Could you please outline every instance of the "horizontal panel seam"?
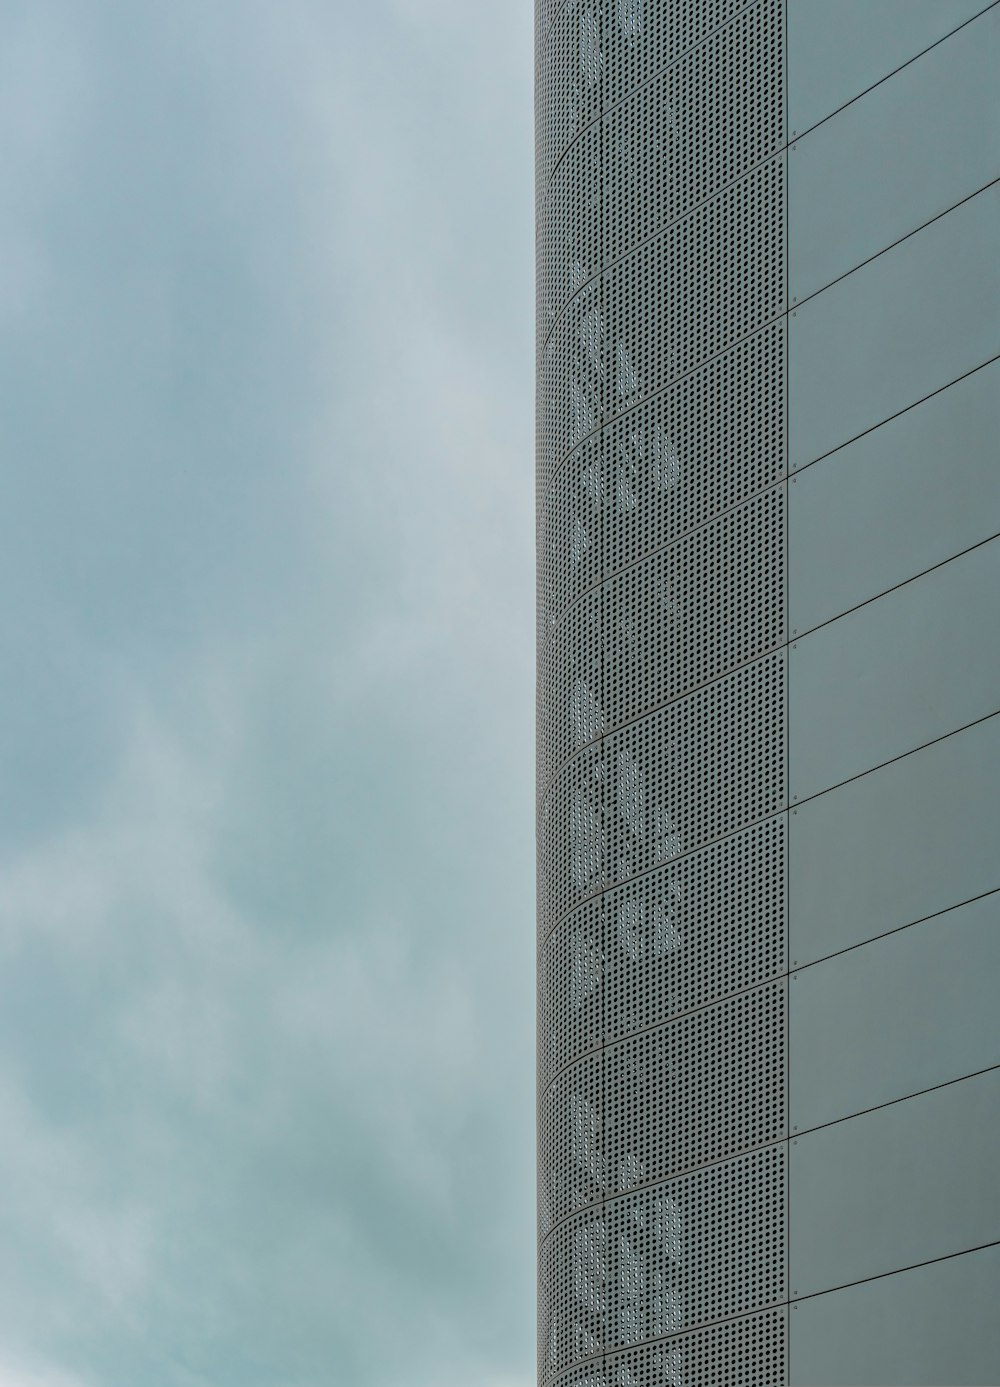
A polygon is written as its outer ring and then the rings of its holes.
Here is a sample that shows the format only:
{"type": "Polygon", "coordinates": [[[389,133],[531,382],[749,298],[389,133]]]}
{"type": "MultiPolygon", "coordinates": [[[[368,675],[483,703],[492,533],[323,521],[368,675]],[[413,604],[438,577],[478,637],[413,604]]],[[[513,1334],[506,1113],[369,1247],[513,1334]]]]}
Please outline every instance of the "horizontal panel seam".
{"type": "Polygon", "coordinates": [[[707,1170],[731,1164],[761,1152],[784,1150],[788,1144],[787,1134],[779,1137],[730,1152],[724,1156],[689,1166],[682,1167],[654,1179],[637,1184],[626,1189],[603,1195],[590,1203],[577,1207],[553,1222],[548,1230],[537,1242],[537,1250],[539,1258],[555,1233],[574,1218],[606,1207],[636,1194],[650,1191],[707,1170]]]}
{"type": "Polygon", "coordinates": [[[791,1139],[793,1145],[802,1137],[840,1125],[903,1103],[983,1076],[1000,1070],[1000,1061],[982,1069],[959,1075],[936,1084],[904,1094],[871,1107],[855,1111],[808,1128],[791,1127],[791,1139]]]}
{"type": "Polygon", "coordinates": [[[731,830],[699,842],[695,846],[641,871],[637,872],[621,881],[600,887],[577,901],[560,914],[539,942],[538,947],[543,947],[550,937],[573,913],[589,903],[647,877],[711,847],[736,837],[755,827],[787,815],[787,805],[783,805],[780,809],[771,811],[755,819],[749,820],[731,830]]]}
{"type": "MultiPolygon", "coordinates": [[[[951,214],[968,203],[1000,184],[1000,174],[938,213],[905,233],[823,285],[800,298],[789,298],[792,314],[806,304],[852,276],[951,214]]],[[[791,205],[791,178],[788,195],[790,219],[793,213],[791,205]]]]}
{"type": "Polygon", "coordinates": [[[1000,715],[1000,708],[995,710],[895,756],[871,766],[856,774],[813,793],[799,798],[792,797],[792,811],[794,815],[798,808],[838,789],[845,785],[853,783],[888,766],[898,762],[971,729],[1000,715]]]}
{"type": "Polygon", "coordinates": [[[667,551],[694,535],[740,510],[749,507],[767,493],[781,491],[787,478],[783,475],[775,480],[742,497],[730,505],[682,531],[678,532],[656,547],[646,551],[626,564],[609,572],[579,592],[557,612],[555,622],[542,641],[539,655],[543,655],[554,638],[557,630],[566,617],[590,595],[617,578],[632,571],[651,559],[664,555],[667,551]]]}
{"type": "Polygon", "coordinates": [[[821,1290],[792,1296],[791,1303],[793,1307],[804,1301],[813,1299],[839,1291],[881,1280],[925,1267],[931,1266],[963,1256],[1000,1246],[1000,1239],[962,1249],[920,1262],[914,1263],[886,1272],[877,1273],[871,1276],[825,1288],[821,1290]]]}
{"type": "Polygon", "coordinates": [[[667,393],[695,374],[721,359],[736,348],[762,334],[777,323],[786,321],[790,315],[786,306],[745,333],[733,338],[717,351],[698,361],[691,367],[666,381],[663,385],[605,419],[571,445],[555,463],[546,482],[543,498],[543,506],[558,476],[576,451],[599,436],[602,431],[667,393]]]}
{"type": "Polygon", "coordinates": [[[907,578],[882,590],[870,597],[818,623],[814,626],[792,631],[792,637],[796,643],[844,618],[864,609],[886,596],[893,594],[960,559],[1000,539],[1000,531],[990,535],[907,578]]]}
{"type": "Polygon", "coordinates": [[[728,678],[748,669],[789,648],[787,633],[783,639],[763,648],[736,664],[724,668],[698,683],[688,686],[659,703],[648,707],[622,722],[615,724],[575,749],[560,761],[537,796],[539,814],[556,782],[566,769],[570,765],[589,750],[606,740],[648,719],[728,678]]]}
{"type": "Polygon", "coordinates": [[[848,447],[854,443],[890,423],[982,370],[1000,361],[1000,352],[950,380],[924,396],[867,428],[829,450],[806,462],[790,468],[789,475],[794,477],[848,447]]]}
{"type": "Polygon", "coordinates": [[[959,901],[899,926],[802,964],[792,963],[790,972],[802,972],[823,963],[886,939],[944,915],[1000,893],[1000,884],[998,886],[959,901]]]}
{"type": "Polygon", "coordinates": [[[547,1079],[537,1090],[536,1105],[540,1105],[555,1082],[578,1064],[603,1052],[617,1047],[633,1039],[666,1029],[673,1024],[678,1024],[695,1015],[723,1007],[737,999],[745,997],[753,993],[770,990],[776,993],[781,991],[781,983],[790,976],[787,968],[736,990],[716,996],[705,1002],[671,1014],[661,1020],[640,1028],[620,1034],[609,1033],[601,1042],[576,1053],[547,1079]]]}

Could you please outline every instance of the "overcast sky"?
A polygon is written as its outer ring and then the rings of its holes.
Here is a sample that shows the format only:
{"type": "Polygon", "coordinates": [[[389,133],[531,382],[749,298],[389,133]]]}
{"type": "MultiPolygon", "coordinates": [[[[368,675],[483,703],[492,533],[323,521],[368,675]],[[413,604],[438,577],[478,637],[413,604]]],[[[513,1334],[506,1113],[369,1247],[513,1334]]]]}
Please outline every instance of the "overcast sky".
{"type": "Polygon", "coordinates": [[[0,1387],[527,1387],[533,1379],[533,568],[531,4],[437,0],[0,0],[0,1387]]]}

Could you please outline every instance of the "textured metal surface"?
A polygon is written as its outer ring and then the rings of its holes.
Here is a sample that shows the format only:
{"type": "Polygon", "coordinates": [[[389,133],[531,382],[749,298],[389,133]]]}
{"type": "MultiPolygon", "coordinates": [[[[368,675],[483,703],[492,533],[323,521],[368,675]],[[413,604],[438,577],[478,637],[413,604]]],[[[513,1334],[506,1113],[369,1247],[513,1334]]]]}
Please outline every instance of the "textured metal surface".
{"type": "Polygon", "coordinates": [[[588,901],[563,920],[544,942],[539,952],[539,1078],[543,1085],[578,1056],[601,1045],[783,974],[786,970],[786,818],[782,814],[669,863],[588,901]]]}
{"type": "Polygon", "coordinates": [[[997,1072],[995,1006],[1000,669],[997,665],[996,359],[1000,354],[998,110],[990,81],[1000,6],[962,0],[536,0],[538,1161],[539,1379],[544,1387],[613,1387],[860,1380],[899,1381],[899,1363],[926,1364],[891,1338],[947,1325],[934,1339],[940,1380],[963,1381],[984,1356],[987,1263],[967,1249],[997,1237],[997,1072]],[[963,1273],[905,1270],[921,1260],[954,1257],[963,1273]],[[932,1287],[963,1304],[921,1315],[932,1287]],[[970,1349],[949,1327],[960,1322],[981,1339],[970,1349]]]}
{"type": "Polygon", "coordinates": [[[784,0],[569,0],[536,6],[538,317],[538,1184],[540,1381],[596,1387],[785,1381],[785,1277],[787,972],[786,327],[784,0]]]}
{"type": "Polygon", "coordinates": [[[540,1374],[547,1381],[577,1361],[784,1301],[787,1294],[784,1270],[785,1220],[785,1147],[780,1145],[689,1173],[677,1179],[608,1200],[598,1208],[565,1218],[541,1245],[539,1267],[540,1314],[539,1341],[540,1374]]]}
{"type": "Polygon", "coordinates": [[[774,813],[786,803],[785,736],[785,654],[783,650],[744,667],[599,740],[567,761],[541,799],[539,817],[539,920],[544,933],[584,899],[774,813]]]}
{"type": "Polygon", "coordinates": [[[558,1074],[541,1094],[539,1116],[539,1233],[544,1237],[556,1223],[577,1210],[611,1196],[779,1139],[785,1132],[785,984],[784,979],[694,1011],[586,1055],[558,1074]]]}
{"type": "Polygon", "coordinates": [[[744,1316],[689,1333],[676,1335],[579,1365],[554,1378],[554,1387],[683,1387],[781,1387],[786,1381],[787,1316],[782,1310],[744,1316]]]}

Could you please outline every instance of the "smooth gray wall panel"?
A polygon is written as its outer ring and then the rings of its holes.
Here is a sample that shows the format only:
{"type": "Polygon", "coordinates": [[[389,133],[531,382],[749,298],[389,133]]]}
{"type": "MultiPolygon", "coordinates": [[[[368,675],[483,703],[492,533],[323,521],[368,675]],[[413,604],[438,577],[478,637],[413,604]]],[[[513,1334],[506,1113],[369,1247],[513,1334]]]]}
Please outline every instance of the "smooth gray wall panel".
{"type": "Polygon", "coordinates": [[[1000,1247],[989,1247],[799,1302],[790,1318],[790,1387],[856,1387],[876,1383],[889,1387],[929,1387],[946,1382],[954,1387],[975,1387],[1000,1381],[1000,1247]]]}
{"type": "Polygon", "coordinates": [[[796,468],[833,450],[1000,353],[1000,257],[996,254],[1000,216],[1000,185],[993,185],[804,303],[791,315],[789,333],[789,429],[791,465],[796,468]]]}
{"type": "Polygon", "coordinates": [[[1000,539],[994,539],[795,641],[789,655],[789,783],[793,800],[816,794],[998,710],[1000,703],[1000,643],[996,639],[997,594],[1000,590],[1000,539]]]}
{"type": "Polygon", "coordinates": [[[997,1004],[997,981],[1000,976],[1000,896],[1000,891],[793,973],[790,991],[790,1124],[801,1132],[1000,1064],[1000,1011],[997,1004]]]}
{"type": "Polygon", "coordinates": [[[1000,104],[996,91],[1000,59],[1000,7],[983,14],[794,143],[789,158],[789,293],[793,302],[812,294],[1000,176],[1000,104]]]}
{"type": "Polygon", "coordinates": [[[982,0],[788,0],[788,78],[789,130],[799,134],[856,97],[986,7],[982,0]]]}
{"type": "Polygon", "coordinates": [[[1000,887],[1000,855],[996,849],[1000,816],[1000,717],[994,717],[802,805],[789,816],[789,868],[790,954],[794,966],[811,962],[1000,887]]]}
{"type": "Polygon", "coordinates": [[[791,1142],[789,1171],[790,1213],[789,1269],[793,1297],[807,1295],[897,1270],[1000,1239],[1000,1070],[994,1070],[813,1131],[791,1142]]]}
{"type": "Polygon", "coordinates": [[[789,624],[798,635],[860,604],[1000,532],[1000,363],[995,363],[968,376],[812,466],[797,473],[789,487],[789,624]]]}

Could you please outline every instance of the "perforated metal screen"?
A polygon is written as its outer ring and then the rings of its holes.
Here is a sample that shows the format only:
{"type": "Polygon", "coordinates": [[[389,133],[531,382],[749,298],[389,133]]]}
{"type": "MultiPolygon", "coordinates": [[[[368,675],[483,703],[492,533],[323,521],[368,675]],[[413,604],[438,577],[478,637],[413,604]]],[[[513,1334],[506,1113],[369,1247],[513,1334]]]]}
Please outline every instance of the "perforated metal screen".
{"type": "Polygon", "coordinates": [[[786,562],[786,180],[783,0],[536,0],[538,695],[538,1189],[540,1382],[589,1387],[784,1383],[786,1372],[786,562]]]}

